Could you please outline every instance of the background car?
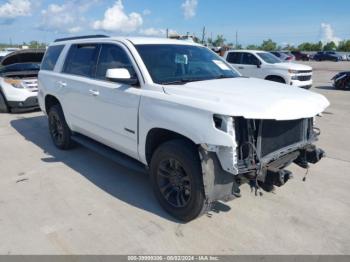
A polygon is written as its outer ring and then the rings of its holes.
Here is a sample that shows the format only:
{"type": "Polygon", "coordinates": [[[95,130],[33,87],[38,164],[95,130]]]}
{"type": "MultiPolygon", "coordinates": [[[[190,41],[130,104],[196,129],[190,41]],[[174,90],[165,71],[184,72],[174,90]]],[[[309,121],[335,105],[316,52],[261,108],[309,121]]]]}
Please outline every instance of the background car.
{"type": "Polygon", "coordinates": [[[3,58],[0,64],[0,113],[6,113],[15,111],[31,110],[38,107],[37,96],[38,93],[37,76],[40,69],[40,64],[44,55],[45,51],[44,49],[29,49],[12,52],[3,58]]]}
{"type": "Polygon", "coordinates": [[[337,89],[350,90],[350,71],[346,71],[348,72],[341,72],[334,76],[332,79],[334,81],[333,86],[337,89]]]}
{"type": "Polygon", "coordinates": [[[293,58],[295,57],[287,54],[287,53],[279,51],[272,51],[271,53],[280,59],[280,60],[285,61],[290,61],[294,60],[293,58]]]}
{"type": "Polygon", "coordinates": [[[295,57],[296,60],[307,61],[311,60],[310,59],[310,56],[307,54],[303,53],[299,51],[291,51],[291,52],[295,57]]]}
{"type": "Polygon", "coordinates": [[[317,61],[334,61],[336,62],[341,61],[343,60],[342,56],[338,53],[334,51],[319,51],[321,52],[317,52],[313,57],[314,60],[317,61]]]}
{"type": "Polygon", "coordinates": [[[11,51],[0,51],[0,62],[1,62],[3,58],[7,55],[11,53],[11,51]]]}
{"type": "Polygon", "coordinates": [[[296,63],[289,63],[283,62],[277,57],[271,53],[259,50],[229,50],[224,54],[224,59],[233,66],[236,70],[240,72],[242,76],[249,77],[259,78],[263,79],[287,84],[287,85],[299,87],[307,89],[311,88],[312,84],[312,67],[296,63]]]}

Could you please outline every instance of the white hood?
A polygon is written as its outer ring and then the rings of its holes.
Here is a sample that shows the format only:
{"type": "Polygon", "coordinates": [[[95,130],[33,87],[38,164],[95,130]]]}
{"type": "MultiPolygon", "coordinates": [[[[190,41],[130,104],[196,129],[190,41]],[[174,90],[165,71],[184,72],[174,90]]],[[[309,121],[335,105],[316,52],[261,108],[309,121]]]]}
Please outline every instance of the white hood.
{"type": "Polygon", "coordinates": [[[290,70],[307,71],[311,71],[312,69],[312,67],[306,65],[295,63],[290,62],[287,62],[283,63],[279,63],[270,65],[274,68],[284,69],[287,70],[292,69],[290,70]]]}
{"type": "Polygon", "coordinates": [[[322,95],[299,88],[293,87],[283,84],[258,79],[238,77],[238,78],[225,79],[193,82],[178,86],[164,86],[164,89],[167,94],[173,95],[171,99],[172,101],[211,112],[215,114],[220,114],[232,116],[242,116],[249,119],[267,119],[286,120],[306,118],[311,118],[324,111],[329,105],[328,100],[322,95]]]}

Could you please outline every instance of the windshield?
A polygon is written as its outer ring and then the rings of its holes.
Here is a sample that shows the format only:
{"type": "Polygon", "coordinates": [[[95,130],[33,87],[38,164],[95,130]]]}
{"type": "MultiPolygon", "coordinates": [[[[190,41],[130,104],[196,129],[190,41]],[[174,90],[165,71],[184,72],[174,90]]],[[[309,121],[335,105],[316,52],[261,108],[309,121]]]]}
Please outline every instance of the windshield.
{"type": "Polygon", "coordinates": [[[261,52],[256,54],[267,63],[272,64],[278,63],[282,63],[282,61],[274,55],[270,53],[265,53],[261,52]]]}
{"type": "Polygon", "coordinates": [[[152,78],[153,82],[160,84],[174,84],[191,82],[196,81],[209,80],[223,78],[231,78],[239,76],[230,66],[219,57],[205,47],[186,45],[162,44],[164,45],[136,45],[136,48],[144,62],[152,78]]]}
{"type": "Polygon", "coordinates": [[[13,64],[6,66],[0,67],[0,73],[16,72],[25,71],[36,71],[40,70],[40,63],[21,63],[17,64],[13,64]]]}

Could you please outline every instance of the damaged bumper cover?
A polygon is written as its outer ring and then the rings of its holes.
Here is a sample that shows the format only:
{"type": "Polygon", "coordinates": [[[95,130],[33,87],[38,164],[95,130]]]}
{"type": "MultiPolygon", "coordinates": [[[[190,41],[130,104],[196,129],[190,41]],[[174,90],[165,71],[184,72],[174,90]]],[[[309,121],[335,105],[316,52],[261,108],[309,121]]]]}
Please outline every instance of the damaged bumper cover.
{"type": "MultiPolygon", "coordinates": [[[[201,159],[203,174],[203,179],[206,197],[210,203],[219,200],[227,201],[240,196],[240,192],[239,188],[241,184],[248,183],[257,188],[261,188],[269,192],[273,190],[275,185],[279,187],[285,184],[292,176],[291,172],[284,169],[293,162],[303,168],[309,168],[309,163],[314,164],[321,160],[325,154],[323,150],[318,148],[313,144],[317,139],[319,132],[314,130],[312,119],[302,119],[283,123],[282,125],[272,121],[264,123],[261,119],[257,123],[245,124],[246,132],[252,136],[245,136],[246,141],[242,141],[242,135],[237,134],[237,129],[241,130],[243,126],[236,127],[236,133],[232,136],[237,142],[236,147],[208,145],[201,145],[199,151],[201,159]],[[271,135],[277,128],[285,128],[286,137],[282,137],[278,133],[275,140],[271,139],[271,135]],[[268,124],[273,128],[265,130],[263,124],[268,124]],[[284,145],[285,141],[295,141],[290,144],[284,145]],[[274,142],[281,147],[275,148],[274,142]],[[254,126],[255,130],[248,130],[254,126]],[[243,147],[247,145],[248,149],[243,147]],[[268,132],[268,136],[264,133],[268,132]]],[[[232,128],[226,128],[228,132],[232,128]]],[[[227,121],[225,121],[225,128],[227,125],[227,121]]]]}

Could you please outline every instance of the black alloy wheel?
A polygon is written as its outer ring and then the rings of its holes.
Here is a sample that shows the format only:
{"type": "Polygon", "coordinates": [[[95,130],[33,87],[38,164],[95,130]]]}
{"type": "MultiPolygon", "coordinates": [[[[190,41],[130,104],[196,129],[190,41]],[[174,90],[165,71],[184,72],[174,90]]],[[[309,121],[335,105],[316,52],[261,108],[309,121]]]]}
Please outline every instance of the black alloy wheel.
{"type": "Polygon", "coordinates": [[[158,167],[158,172],[157,181],[162,195],[167,202],[174,207],[179,208],[183,208],[188,204],[191,197],[191,180],[189,175],[187,174],[182,165],[179,161],[173,158],[168,158],[170,159],[163,160],[158,167]]]}

